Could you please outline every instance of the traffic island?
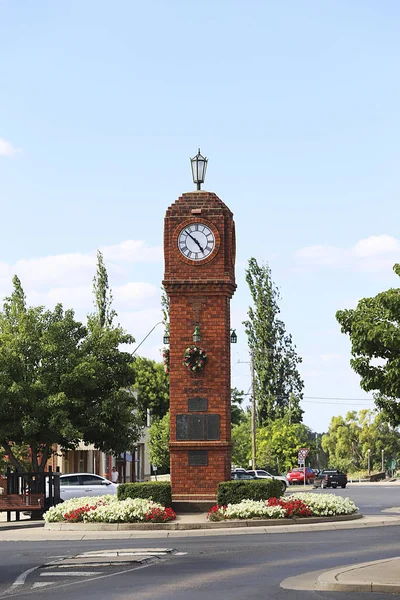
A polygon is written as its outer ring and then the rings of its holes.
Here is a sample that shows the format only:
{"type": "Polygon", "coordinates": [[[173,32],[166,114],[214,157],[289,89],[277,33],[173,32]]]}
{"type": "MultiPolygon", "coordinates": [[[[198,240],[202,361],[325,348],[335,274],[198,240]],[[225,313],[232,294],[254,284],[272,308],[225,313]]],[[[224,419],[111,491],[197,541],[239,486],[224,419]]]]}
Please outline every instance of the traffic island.
{"type": "Polygon", "coordinates": [[[364,516],[360,513],[355,513],[351,515],[342,515],[331,517],[313,517],[297,518],[275,519],[263,519],[259,518],[247,519],[234,519],[212,522],[208,521],[206,513],[198,514],[193,515],[177,516],[175,521],[166,523],[89,523],[85,522],[73,523],[64,522],[46,523],[44,528],[48,530],[65,531],[125,531],[129,530],[144,531],[198,530],[215,529],[247,528],[252,527],[265,527],[303,525],[349,521],[359,519],[364,516]]]}

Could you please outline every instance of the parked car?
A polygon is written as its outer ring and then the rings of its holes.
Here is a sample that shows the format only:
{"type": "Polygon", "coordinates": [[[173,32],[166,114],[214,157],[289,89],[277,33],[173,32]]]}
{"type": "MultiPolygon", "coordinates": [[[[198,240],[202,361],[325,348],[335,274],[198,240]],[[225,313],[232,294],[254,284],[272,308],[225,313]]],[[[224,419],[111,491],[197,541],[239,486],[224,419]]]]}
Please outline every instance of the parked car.
{"type": "MultiPolygon", "coordinates": [[[[286,477],[290,484],[304,483],[304,469],[305,468],[301,467],[291,469],[287,474],[286,477]]],[[[305,470],[306,483],[313,483],[315,479],[316,475],[312,468],[306,467],[305,470]]]]}
{"type": "Polygon", "coordinates": [[[237,470],[231,472],[231,479],[234,480],[245,480],[258,479],[255,476],[250,474],[245,471],[237,470]]]}
{"type": "Polygon", "coordinates": [[[315,488],[319,487],[324,488],[330,487],[335,488],[339,487],[346,488],[347,482],[347,475],[339,470],[330,469],[320,471],[316,478],[315,477],[314,486],[315,488]]]}
{"type": "Polygon", "coordinates": [[[257,470],[252,470],[246,471],[249,473],[254,476],[258,478],[265,479],[263,478],[274,479],[279,480],[282,484],[282,492],[285,492],[288,484],[288,481],[286,477],[282,476],[275,476],[264,470],[256,469],[257,470]]]}
{"type": "Polygon", "coordinates": [[[60,475],[60,496],[63,501],[78,497],[91,496],[98,496],[106,494],[116,494],[117,492],[118,484],[113,483],[104,477],[95,474],[87,473],[73,473],[69,474],[60,475]]]}

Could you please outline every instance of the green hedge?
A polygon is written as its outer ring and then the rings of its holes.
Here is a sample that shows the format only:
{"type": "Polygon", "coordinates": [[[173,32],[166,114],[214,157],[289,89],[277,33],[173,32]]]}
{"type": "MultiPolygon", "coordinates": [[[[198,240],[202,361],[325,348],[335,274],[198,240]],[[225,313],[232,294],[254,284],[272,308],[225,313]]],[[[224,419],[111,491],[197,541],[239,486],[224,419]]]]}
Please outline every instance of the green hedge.
{"type": "Polygon", "coordinates": [[[171,486],[169,482],[148,482],[126,483],[118,485],[117,497],[120,501],[129,498],[143,498],[150,499],[161,504],[166,507],[171,507],[172,501],[171,486]]]}
{"type": "Polygon", "coordinates": [[[219,483],[217,491],[217,504],[221,506],[229,504],[235,504],[240,502],[245,499],[258,500],[266,500],[272,497],[280,497],[282,494],[282,483],[278,480],[266,479],[268,480],[234,480],[232,481],[219,483]]]}

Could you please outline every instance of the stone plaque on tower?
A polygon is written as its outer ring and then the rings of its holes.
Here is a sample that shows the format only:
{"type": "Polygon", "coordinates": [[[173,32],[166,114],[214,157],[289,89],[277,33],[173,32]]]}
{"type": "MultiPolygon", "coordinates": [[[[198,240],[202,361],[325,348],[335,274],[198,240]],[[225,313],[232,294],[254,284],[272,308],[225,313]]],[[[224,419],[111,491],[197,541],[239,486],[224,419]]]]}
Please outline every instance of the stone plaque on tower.
{"type": "Polygon", "coordinates": [[[164,234],[165,273],[163,284],[170,301],[170,436],[171,480],[173,500],[215,500],[218,482],[230,480],[231,461],[230,300],[235,290],[235,232],[233,214],[216,194],[199,189],[205,173],[206,161],[199,153],[191,162],[198,190],[184,194],[169,207],[165,215],[164,234]]]}

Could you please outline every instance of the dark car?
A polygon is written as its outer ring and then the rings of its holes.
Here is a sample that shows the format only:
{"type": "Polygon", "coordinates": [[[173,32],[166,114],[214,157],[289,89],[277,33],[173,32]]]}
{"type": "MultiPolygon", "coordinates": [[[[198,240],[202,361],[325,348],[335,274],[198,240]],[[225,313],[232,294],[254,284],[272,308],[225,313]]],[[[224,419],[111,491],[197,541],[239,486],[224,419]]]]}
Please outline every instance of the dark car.
{"type": "Polygon", "coordinates": [[[314,481],[314,487],[329,488],[329,487],[333,488],[342,487],[343,489],[346,488],[347,482],[347,475],[344,473],[336,469],[327,469],[319,472],[314,481]]]}
{"type": "Polygon", "coordinates": [[[252,475],[244,471],[232,471],[231,474],[231,479],[234,480],[251,480],[256,479],[258,478],[253,475],[252,475]]]}

